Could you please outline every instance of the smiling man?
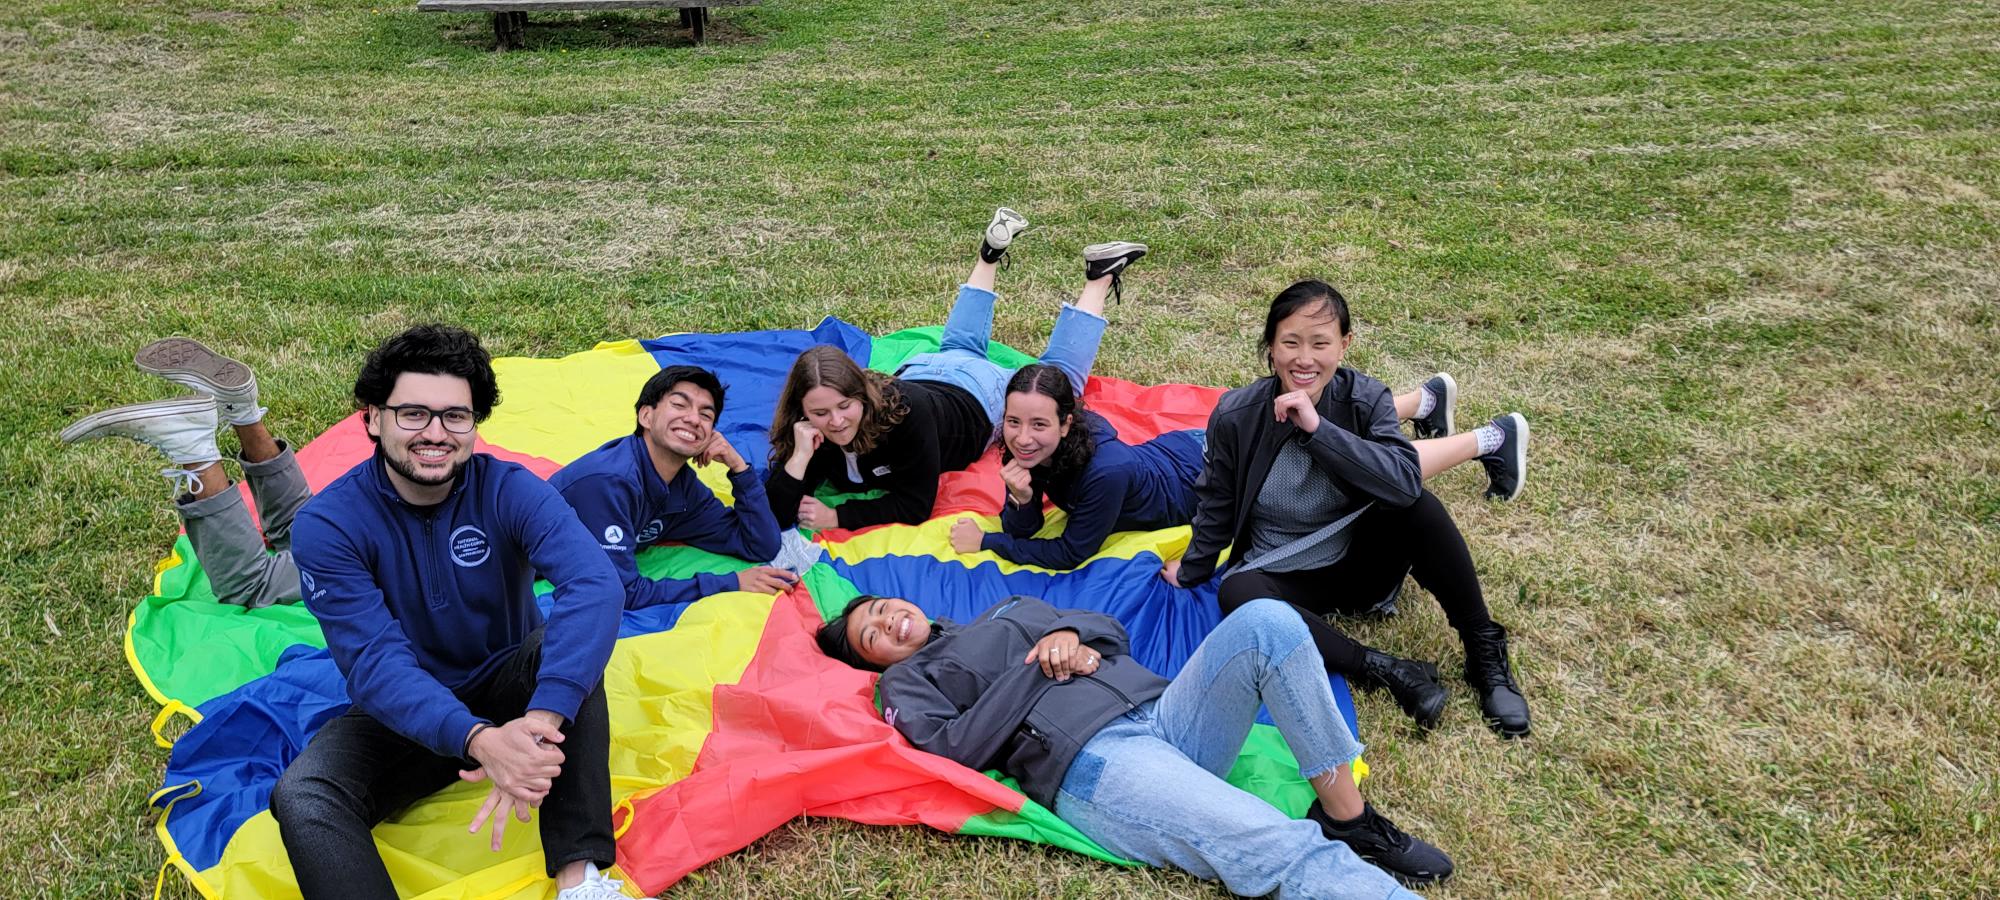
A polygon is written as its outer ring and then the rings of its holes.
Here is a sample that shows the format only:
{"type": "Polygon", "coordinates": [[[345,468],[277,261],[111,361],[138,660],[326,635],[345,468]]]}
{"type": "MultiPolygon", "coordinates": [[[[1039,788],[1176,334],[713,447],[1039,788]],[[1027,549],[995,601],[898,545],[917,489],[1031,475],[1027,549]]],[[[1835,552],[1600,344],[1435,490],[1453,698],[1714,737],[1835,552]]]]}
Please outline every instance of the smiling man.
{"type": "Polygon", "coordinates": [[[563,900],[607,900],[620,896],[619,883],[598,873],[614,861],[608,757],[608,717],[601,676],[616,637],[622,597],[617,574],[557,492],[527,469],[474,451],[477,427],[499,400],[489,357],[474,336],[458,328],[424,324],[394,336],[369,354],[354,385],[354,398],[377,452],[306,503],[292,531],[303,599],[320,623],[331,655],[346,679],[351,709],[323,725],[283,774],[269,801],[301,891],[306,898],[394,898],[397,891],[370,837],[371,826],[459,778],[491,785],[471,832],[492,821],[491,845],[497,852],[510,815],[528,822],[538,807],[545,865],[563,900]],[[538,573],[554,585],[553,610],[545,623],[532,590],[538,573]]]}
{"type": "Polygon", "coordinates": [[[567,465],[551,479],[618,571],[624,587],[625,608],[632,609],[665,604],[686,604],[712,594],[738,590],[766,593],[778,592],[796,580],[788,571],[758,565],[734,574],[698,573],[693,579],[652,579],[638,572],[635,553],[648,545],[672,541],[751,561],[769,560],[780,551],[780,530],[766,499],[762,477],[716,429],[726,392],[714,373],[696,366],[667,366],[646,381],[635,404],[635,433],[609,442],[567,465]],[[697,476],[693,466],[719,463],[727,469],[734,505],[724,506],[697,476]]]}

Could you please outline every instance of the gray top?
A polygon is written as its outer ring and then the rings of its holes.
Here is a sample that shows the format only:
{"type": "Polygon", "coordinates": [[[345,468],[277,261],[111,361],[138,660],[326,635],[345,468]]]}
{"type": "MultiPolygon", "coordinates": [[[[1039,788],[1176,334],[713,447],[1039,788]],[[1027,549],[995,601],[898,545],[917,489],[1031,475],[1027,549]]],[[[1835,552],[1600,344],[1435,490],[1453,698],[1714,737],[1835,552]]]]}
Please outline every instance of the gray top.
{"type": "Polygon", "coordinates": [[[1344,527],[1320,541],[1302,541],[1335,521],[1350,500],[1330,476],[1317,468],[1302,442],[1287,439],[1278,452],[1253,506],[1250,527],[1251,544],[1243,565],[1271,572],[1293,572],[1329,566],[1343,559],[1352,537],[1344,527]]]}

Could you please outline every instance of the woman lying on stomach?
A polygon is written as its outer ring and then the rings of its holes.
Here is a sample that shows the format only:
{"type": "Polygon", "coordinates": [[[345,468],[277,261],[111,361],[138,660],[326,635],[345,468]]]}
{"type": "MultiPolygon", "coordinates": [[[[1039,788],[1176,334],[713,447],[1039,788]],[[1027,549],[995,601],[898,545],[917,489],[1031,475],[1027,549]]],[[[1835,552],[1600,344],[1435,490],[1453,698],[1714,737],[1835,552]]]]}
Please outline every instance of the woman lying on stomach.
{"type": "Polygon", "coordinates": [[[1294,898],[1411,897],[1397,883],[1424,885],[1448,877],[1453,865],[1439,849],[1405,834],[1362,799],[1351,768],[1362,749],[1337,710],[1322,662],[1298,613],[1279,601],[1255,601],[1223,620],[1171,682],[1131,658],[1127,634],[1116,619],[1099,613],[1057,609],[1038,599],[1015,596],[989,609],[970,625],[930,621],[907,600],[863,595],[818,631],[818,644],[830,657],[881,673],[882,715],[917,747],[979,770],[995,768],[1019,780],[1025,793],[1110,851],[1132,859],[1221,881],[1236,895],[1294,898]],[[1261,706],[1267,708],[1318,797],[1303,820],[1225,782],[1261,706]]]}

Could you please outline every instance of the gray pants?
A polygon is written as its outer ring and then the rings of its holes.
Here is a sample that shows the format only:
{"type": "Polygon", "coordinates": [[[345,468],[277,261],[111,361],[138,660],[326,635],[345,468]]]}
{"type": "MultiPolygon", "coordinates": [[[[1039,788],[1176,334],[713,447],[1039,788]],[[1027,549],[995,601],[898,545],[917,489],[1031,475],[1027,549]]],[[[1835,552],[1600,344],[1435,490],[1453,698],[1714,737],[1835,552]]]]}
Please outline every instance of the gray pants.
{"type": "Polygon", "coordinates": [[[249,514],[239,490],[226,490],[207,499],[177,502],[177,508],[197,558],[207,574],[219,601],[255,609],[279,603],[297,603],[301,598],[299,574],[289,550],[290,531],[295,513],[311,496],[303,473],[289,445],[280,442],[280,454],[266,461],[240,463],[264,528],[261,534],[249,514]],[[273,552],[266,552],[266,541],[273,552]]]}

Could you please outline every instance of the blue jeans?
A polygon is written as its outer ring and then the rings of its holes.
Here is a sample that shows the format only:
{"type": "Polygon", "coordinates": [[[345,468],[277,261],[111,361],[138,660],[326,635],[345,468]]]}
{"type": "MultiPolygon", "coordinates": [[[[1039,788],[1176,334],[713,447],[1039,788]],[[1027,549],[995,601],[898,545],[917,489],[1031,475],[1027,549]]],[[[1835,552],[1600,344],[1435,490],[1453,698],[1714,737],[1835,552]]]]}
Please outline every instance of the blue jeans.
{"type": "Polygon", "coordinates": [[[1126,857],[1220,881],[1237,895],[1291,898],[1415,898],[1387,874],[1356,856],[1344,843],[1328,840],[1313,820],[1292,819],[1262,799],[1225,782],[1261,706],[1265,706],[1301,766],[1301,774],[1309,779],[1353,761],[1363,749],[1338,713],[1321,660],[1297,611],[1280,600],[1254,600],[1221,621],[1159,699],[1109,723],[1087,742],[1072,763],[1057,796],[1055,813],[1106,848],[1126,857]]]}
{"type": "MultiPolygon", "coordinates": [[[[965,389],[977,399],[988,414],[989,421],[998,424],[1003,412],[1005,386],[1015,370],[992,363],[986,356],[991,336],[995,292],[962,285],[944,327],[939,351],[914,356],[897,372],[898,378],[946,383],[965,389]]],[[[1097,355],[1107,324],[1105,319],[1066,304],[1061,309],[1040,362],[1057,367],[1067,374],[1080,394],[1097,355]]]]}

